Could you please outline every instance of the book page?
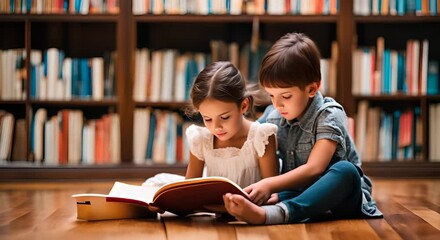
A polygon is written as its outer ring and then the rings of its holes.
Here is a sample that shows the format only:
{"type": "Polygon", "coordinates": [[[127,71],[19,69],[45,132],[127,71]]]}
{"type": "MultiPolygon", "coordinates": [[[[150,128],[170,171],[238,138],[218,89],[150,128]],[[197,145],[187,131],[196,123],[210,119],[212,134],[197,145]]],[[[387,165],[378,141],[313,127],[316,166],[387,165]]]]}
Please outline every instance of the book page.
{"type": "Polygon", "coordinates": [[[110,192],[108,195],[110,197],[114,197],[130,199],[136,200],[148,203],[148,204],[152,202],[155,193],[159,188],[160,187],[147,186],[133,185],[120,182],[115,182],[115,183],[110,192]]]}

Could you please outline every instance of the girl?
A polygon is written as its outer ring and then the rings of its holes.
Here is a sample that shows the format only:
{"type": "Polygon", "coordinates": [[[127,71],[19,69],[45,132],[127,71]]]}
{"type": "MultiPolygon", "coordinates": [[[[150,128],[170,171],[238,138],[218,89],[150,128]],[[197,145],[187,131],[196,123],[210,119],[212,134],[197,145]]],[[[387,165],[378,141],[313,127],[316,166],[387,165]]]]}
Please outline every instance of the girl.
{"type": "Polygon", "coordinates": [[[259,82],[269,94],[275,109],[267,115],[267,121],[278,125],[277,137],[279,142],[278,150],[282,163],[281,175],[267,178],[245,188],[253,202],[249,201],[238,195],[225,194],[224,198],[225,206],[229,213],[239,219],[254,224],[268,224],[302,222],[309,221],[324,216],[335,219],[342,218],[382,217],[371,195],[371,182],[363,173],[360,167],[361,163],[355,146],[346,128],[346,116],[342,106],[330,98],[324,98],[319,91],[321,78],[320,67],[320,55],[317,47],[311,39],[302,34],[294,33],[286,35],[276,42],[263,59],[259,75],[259,82]],[[261,203],[276,204],[260,207],[261,203]]]}
{"type": "Polygon", "coordinates": [[[246,84],[238,69],[229,62],[214,62],[206,67],[196,78],[192,87],[190,95],[193,113],[200,113],[204,123],[204,127],[193,125],[187,128],[186,133],[190,148],[190,158],[186,174],[186,178],[202,177],[204,168],[206,165],[207,176],[220,176],[225,177],[244,187],[256,182],[263,178],[274,176],[278,174],[278,161],[276,157],[276,136],[277,128],[274,124],[253,122],[244,117],[245,113],[252,110],[253,98],[247,91],[246,84]]]}

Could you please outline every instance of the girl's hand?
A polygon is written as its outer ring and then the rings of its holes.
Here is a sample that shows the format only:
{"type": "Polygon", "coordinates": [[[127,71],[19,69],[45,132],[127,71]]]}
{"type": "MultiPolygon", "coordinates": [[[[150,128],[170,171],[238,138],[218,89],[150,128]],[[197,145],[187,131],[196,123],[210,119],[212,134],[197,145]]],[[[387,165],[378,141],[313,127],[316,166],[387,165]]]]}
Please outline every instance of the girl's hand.
{"type": "Polygon", "coordinates": [[[256,183],[252,184],[245,188],[243,190],[249,194],[249,198],[250,198],[252,202],[258,205],[261,205],[267,202],[271,197],[271,192],[269,183],[267,180],[268,178],[264,179],[263,179],[256,183]]]}
{"type": "Polygon", "coordinates": [[[148,206],[149,211],[158,213],[162,213],[160,214],[164,213],[164,210],[160,209],[160,208],[149,205],[148,206]]]}

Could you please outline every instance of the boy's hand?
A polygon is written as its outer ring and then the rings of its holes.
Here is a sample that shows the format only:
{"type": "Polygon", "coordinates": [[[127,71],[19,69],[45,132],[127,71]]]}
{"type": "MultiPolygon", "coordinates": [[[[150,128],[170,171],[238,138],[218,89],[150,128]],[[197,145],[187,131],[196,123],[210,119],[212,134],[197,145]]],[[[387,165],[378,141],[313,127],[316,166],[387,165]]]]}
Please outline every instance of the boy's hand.
{"type": "Polygon", "coordinates": [[[261,205],[267,202],[271,197],[271,192],[269,184],[266,177],[266,179],[263,179],[256,183],[252,184],[245,188],[243,190],[249,194],[249,199],[250,197],[251,201],[258,205],[261,205]]]}
{"type": "Polygon", "coordinates": [[[270,197],[266,203],[268,205],[273,205],[279,202],[278,193],[273,193],[270,197]]]}

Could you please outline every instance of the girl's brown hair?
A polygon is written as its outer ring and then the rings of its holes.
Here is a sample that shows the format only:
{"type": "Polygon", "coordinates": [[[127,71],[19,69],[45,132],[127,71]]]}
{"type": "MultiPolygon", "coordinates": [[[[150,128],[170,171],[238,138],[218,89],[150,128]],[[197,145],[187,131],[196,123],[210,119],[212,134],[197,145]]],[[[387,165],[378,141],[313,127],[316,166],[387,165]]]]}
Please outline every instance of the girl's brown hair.
{"type": "Polygon", "coordinates": [[[187,110],[187,114],[190,115],[196,113],[200,105],[206,98],[210,98],[225,102],[231,102],[236,103],[239,108],[243,100],[249,97],[249,106],[248,111],[252,112],[253,98],[246,88],[246,82],[239,71],[232,63],[224,61],[218,61],[206,66],[198,75],[194,82],[190,93],[191,107],[187,110]]]}
{"type": "Polygon", "coordinates": [[[313,82],[318,82],[321,80],[320,65],[320,53],[314,42],[307,36],[301,33],[288,33],[279,39],[271,48],[264,57],[259,72],[259,82],[261,86],[266,87],[287,88],[296,86],[302,89],[309,84],[313,82]]]}

